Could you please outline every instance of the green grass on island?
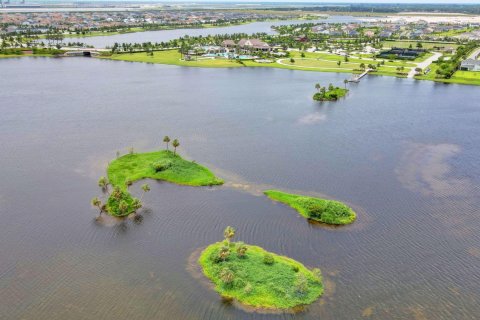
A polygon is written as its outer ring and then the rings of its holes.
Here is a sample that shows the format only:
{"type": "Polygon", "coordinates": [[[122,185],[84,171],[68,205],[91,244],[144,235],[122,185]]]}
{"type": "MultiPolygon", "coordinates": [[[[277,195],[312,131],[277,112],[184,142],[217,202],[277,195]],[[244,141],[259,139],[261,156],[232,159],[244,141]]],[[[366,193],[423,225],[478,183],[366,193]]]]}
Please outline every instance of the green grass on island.
{"type": "Polygon", "coordinates": [[[324,92],[323,91],[315,93],[313,97],[314,100],[319,101],[335,101],[343,97],[347,94],[349,90],[347,89],[342,88],[338,87],[334,87],[336,88],[329,89],[324,92]]]}
{"type": "Polygon", "coordinates": [[[317,198],[287,193],[275,190],[268,190],[263,193],[271,199],[288,205],[298,211],[303,216],[306,218],[328,224],[338,225],[351,224],[356,218],[356,214],[350,207],[338,201],[317,198]]]}
{"type": "MultiPolygon", "coordinates": [[[[108,196],[104,204],[98,197],[93,198],[91,202],[93,206],[98,208],[100,213],[105,212],[113,216],[122,217],[127,216],[135,212],[143,206],[142,202],[142,198],[136,198],[131,195],[128,189],[133,182],[147,178],[165,181],[182,185],[197,186],[220,185],[224,181],[216,177],[209,169],[198,164],[193,161],[188,161],[171,151],[166,150],[144,153],[134,153],[133,149],[129,154],[119,157],[111,162],[107,169],[108,178],[102,176],[97,183],[108,196]],[[110,190],[109,186],[114,189],[110,190]]],[[[150,190],[149,184],[144,184],[141,188],[144,194],[150,190]]],[[[174,143],[179,143],[175,138],[174,143]]]]}
{"type": "Polygon", "coordinates": [[[107,170],[110,183],[114,186],[118,186],[125,190],[128,183],[132,183],[139,180],[148,178],[165,181],[182,185],[197,186],[219,185],[223,183],[223,180],[217,178],[209,169],[194,162],[185,160],[177,154],[175,156],[172,151],[166,150],[143,153],[134,153],[125,155],[114,160],[110,163],[107,170]]]}
{"type": "Polygon", "coordinates": [[[207,247],[200,255],[199,262],[204,274],[214,283],[216,291],[222,296],[226,298],[234,299],[244,305],[258,309],[280,310],[292,308],[313,303],[323,292],[322,276],[319,269],[308,270],[303,264],[287,257],[268,252],[260,247],[237,242],[231,242],[227,235],[229,230],[233,231],[232,238],[235,230],[229,227],[225,230],[226,236],[226,241],[215,243],[207,247]]]}

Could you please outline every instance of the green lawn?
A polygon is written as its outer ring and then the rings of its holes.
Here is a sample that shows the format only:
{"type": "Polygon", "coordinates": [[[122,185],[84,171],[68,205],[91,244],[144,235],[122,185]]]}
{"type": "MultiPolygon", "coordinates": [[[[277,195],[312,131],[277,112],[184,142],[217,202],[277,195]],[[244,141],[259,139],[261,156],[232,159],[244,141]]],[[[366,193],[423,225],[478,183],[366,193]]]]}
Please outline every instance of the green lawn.
{"type": "Polygon", "coordinates": [[[439,65],[433,63],[429,66],[431,70],[427,75],[417,76],[416,75],[415,79],[422,80],[427,80],[446,83],[451,83],[471,85],[480,85],[480,72],[470,71],[456,71],[450,79],[436,79],[436,71],[439,65]]]}
{"type": "Polygon", "coordinates": [[[396,47],[401,48],[408,48],[411,44],[413,48],[416,48],[417,43],[419,42],[421,43],[423,48],[426,49],[434,49],[432,48],[436,46],[445,47],[451,47],[455,49],[459,46],[455,43],[443,42],[430,42],[410,40],[399,40],[397,41],[383,41],[382,43],[385,49],[386,48],[396,47]]]}
{"type": "Polygon", "coordinates": [[[178,155],[174,155],[172,151],[164,150],[160,151],[145,153],[138,153],[128,154],[112,161],[109,165],[107,170],[108,174],[108,179],[113,186],[117,186],[125,190],[127,181],[133,182],[148,178],[166,181],[182,185],[198,186],[217,185],[222,184],[223,180],[219,179],[208,169],[194,162],[185,160],[178,155]],[[156,168],[157,164],[160,167],[156,168]]]}
{"type": "Polygon", "coordinates": [[[432,34],[434,35],[442,37],[452,37],[463,34],[464,33],[471,32],[479,28],[463,28],[465,29],[455,30],[449,30],[444,32],[440,32],[434,33],[432,34]]]}
{"type": "Polygon", "coordinates": [[[236,251],[240,243],[230,243],[225,241],[212,244],[203,251],[199,259],[203,272],[215,285],[215,289],[221,296],[234,299],[245,305],[257,308],[278,310],[292,308],[297,306],[311,304],[323,293],[322,277],[319,270],[309,270],[302,264],[292,259],[265,251],[261,247],[245,244],[246,252],[244,256],[239,256],[236,251]],[[228,256],[224,261],[225,251],[228,256]],[[220,259],[222,248],[224,253],[220,259]],[[265,257],[266,253],[269,257],[267,261],[265,257]]]}
{"type": "MultiPolygon", "coordinates": [[[[110,56],[105,56],[100,58],[115,60],[164,64],[194,67],[220,68],[257,67],[268,67],[298,70],[329,72],[346,72],[351,73],[355,69],[359,69],[361,63],[367,65],[370,63],[375,64],[381,61],[379,60],[375,61],[371,60],[352,58],[348,63],[343,62],[343,57],[331,54],[315,53],[306,53],[306,58],[302,59],[299,52],[293,52],[292,55],[295,59],[295,63],[291,63],[289,58],[282,59],[282,64],[276,62],[270,63],[258,63],[250,60],[246,60],[241,63],[234,60],[222,59],[207,59],[200,57],[196,60],[190,61],[185,61],[181,59],[181,54],[176,50],[166,50],[164,51],[157,51],[151,56],[144,53],[130,53],[114,54],[110,56]],[[337,61],[342,61],[340,66],[337,65],[337,61]]],[[[393,62],[386,61],[382,69],[399,66],[412,67],[416,65],[410,63],[397,61],[393,62]]],[[[390,75],[395,75],[395,71],[387,74],[390,75]]]]}
{"type": "Polygon", "coordinates": [[[352,223],[356,218],[356,214],[351,208],[340,202],[332,200],[329,200],[287,193],[276,190],[268,190],[263,193],[271,199],[288,205],[298,211],[303,217],[310,219],[329,224],[339,225],[352,223]]]}
{"type": "MultiPolygon", "coordinates": [[[[334,62],[338,62],[339,61],[346,64],[348,63],[353,64],[359,64],[363,63],[366,65],[371,64],[375,65],[380,62],[385,61],[385,66],[395,66],[415,67],[417,64],[403,60],[395,60],[391,62],[386,59],[379,59],[373,60],[371,57],[367,58],[364,54],[362,59],[354,57],[349,57],[347,62],[343,61],[346,59],[344,57],[339,55],[327,53],[309,52],[304,52],[306,60],[311,59],[326,60],[334,62]]],[[[290,54],[296,61],[302,61],[301,52],[292,51],[290,54]]]]}

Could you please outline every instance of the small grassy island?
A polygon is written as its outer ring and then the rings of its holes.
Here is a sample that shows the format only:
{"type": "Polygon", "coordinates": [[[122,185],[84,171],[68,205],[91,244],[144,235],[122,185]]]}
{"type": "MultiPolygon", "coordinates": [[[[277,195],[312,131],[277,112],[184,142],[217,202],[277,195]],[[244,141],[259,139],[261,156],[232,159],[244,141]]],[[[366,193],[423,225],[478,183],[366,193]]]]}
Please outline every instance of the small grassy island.
{"type": "MultiPolygon", "coordinates": [[[[104,205],[98,197],[92,199],[91,204],[99,209],[100,213],[105,212],[111,215],[119,217],[127,216],[135,212],[142,207],[141,199],[134,198],[127,189],[136,181],[148,178],[165,181],[181,185],[196,186],[206,186],[219,185],[223,184],[223,180],[216,177],[209,169],[194,162],[185,160],[176,153],[176,149],[180,144],[176,138],[172,143],[174,151],[167,150],[170,139],[167,135],[164,140],[167,144],[167,149],[155,152],[141,153],[135,153],[132,148],[129,153],[123,156],[117,156],[117,159],[109,163],[107,170],[108,178],[102,176],[97,183],[108,196],[104,205]],[[113,188],[111,194],[109,188],[110,184],[113,188]]],[[[148,192],[151,189],[147,183],[141,186],[144,193],[148,192]]]]}
{"type": "Polygon", "coordinates": [[[301,195],[291,194],[275,190],[268,190],[263,193],[271,199],[288,205],[298,211],[303,216],[306,218],[328,224],[338,225],[349,224],[353,222],[356,218],[355,212],[349,207],[341,202],[305,196],[301,195]]]}
{"type": "Polygon", "coordinates": [[[200,255],[199,262],[204,274],[214,283],[216,291],[224,297],[234,299],[243,304],[256,309],[277,310],[283,310],[313,303],[323,292],[322,276],[319,269],[309,270],[302,264],[292,259],[268,252],[258,246],[248,245],[241,242],[230,242],[236,231],[231,227],[227,227],[224,232],[225,240],[208,246],[200,255]]]}
{"type": "MultiPolygon", "coordinates": [[[[331,84],[330,84],[328,88],[322,87],[318,84],[316,84],[315,87],[316,88],[318,92],[313,95],[313,100],[318,101],[335,101],[343,97],[347,94],[349,90],[345,88],[335,87],[331,84]]],[[[346,86],[346,81],[345,84],[346,86]]]]}
{"type": "Polygon", "coordinates": [[[110,183],[115,186],[119,186],[124,189],[130,184],[138,180],[148,178],[170,182],[182,185],[199,186],[219,185],[224,182],[219,179],[208,169],[194,162],[185,160],[173,152],[168,150],[145,153],[133,153],[125,155],[115,160],[110,163],[107,170],[110,183]]]}

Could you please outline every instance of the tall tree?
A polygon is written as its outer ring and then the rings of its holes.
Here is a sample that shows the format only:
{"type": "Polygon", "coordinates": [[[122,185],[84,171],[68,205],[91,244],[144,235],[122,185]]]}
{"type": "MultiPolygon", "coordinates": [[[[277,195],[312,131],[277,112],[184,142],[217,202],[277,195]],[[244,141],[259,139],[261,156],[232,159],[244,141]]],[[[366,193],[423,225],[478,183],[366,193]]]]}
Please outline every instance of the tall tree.
{"type": "Polygon", "coordinates": [[[168,150],[168,148],[170,140],[169,136],[165,136],[163,139],[163,142],[166,143],[166,150],[168,150]]]}
{"type": "Polygon", "coordinates": [[[180,144],[178,140],[179,139],[174,139],[172,143],[172,145],[174,148],[174,155],[176,155],[176,148],[180,146],[180,144]]]}
{"type": "Polygon", "coordinates": [[[94,197],[91,201],[92,206],[97,207],[99,210],[100,215],[101,215],[103,210],[103,206],[101,201],[98,197],[94,197]]]}
{"type": "Polygon", "coordinates": [[[224,237],[226,241],[230,242],[230,240],[234,237],[235,233],[235,229],[233,227],[229,226],[228,225],[224,231],[224,237]]]}
{"type": "Polygon", "coordinates": [[[104,191],[108,191],[108,187],[109,183],[108,179],[104,176],[101,176],[98,181],[98,186],[104,191]]]}

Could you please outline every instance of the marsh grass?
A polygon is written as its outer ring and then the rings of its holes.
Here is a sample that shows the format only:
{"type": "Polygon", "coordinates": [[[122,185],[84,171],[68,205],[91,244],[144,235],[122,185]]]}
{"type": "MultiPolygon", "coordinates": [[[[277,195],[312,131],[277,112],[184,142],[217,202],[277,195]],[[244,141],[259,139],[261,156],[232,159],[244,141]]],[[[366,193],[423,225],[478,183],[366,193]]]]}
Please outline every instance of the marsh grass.
{"type": "Polygon", "coordinates": [[[263,193],[271,199],[288,205],[298,211],[303,217],[328,224],[340,225],[352,223],[356,218],[355,212],[348,206],[338,201],[333,200],[329,200],[287,193],[276,190],[268,190],[263,193]]]}
{"type": "Polygon", "coordinates": [[[236,250],[237,244],[233,243],[218,242],[207,247],[200,256],[199,262],[205,275],[214,283],[216,291],[225,298],[235,299],[245,305],[262,309],[287,309],[302,305],[312,304],[323,292],[323,287],[321,274],[318,269],[310,270],[300,263],[287,257],[268,252],[257,246],[243,244],[246,248],[246,255],[238,255],[236,250]],[[217,259],[220,251],[225,249],[225,245],[231,251],[226,260],[217,259]],[[265,256],[272,256],[273,263],[265,263],[265,256]]]}

